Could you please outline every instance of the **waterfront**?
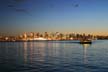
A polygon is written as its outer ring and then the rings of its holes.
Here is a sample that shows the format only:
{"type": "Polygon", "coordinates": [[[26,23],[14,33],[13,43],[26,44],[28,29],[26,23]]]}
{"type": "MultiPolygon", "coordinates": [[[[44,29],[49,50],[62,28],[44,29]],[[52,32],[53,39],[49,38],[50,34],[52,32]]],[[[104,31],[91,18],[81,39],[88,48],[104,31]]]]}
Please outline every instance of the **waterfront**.
{"type": "Polygon", "coordinates": [[[78,43],[74,43],[71,41],[53,41],[47,42],[47,41],[29,42],[0,42],[0,72],[107,72],[108,70],[108,41],[106,40],[96,40],[98,41],[94,41],[91,45],[89,44],[83,44],[83,45],[78,43]]]}

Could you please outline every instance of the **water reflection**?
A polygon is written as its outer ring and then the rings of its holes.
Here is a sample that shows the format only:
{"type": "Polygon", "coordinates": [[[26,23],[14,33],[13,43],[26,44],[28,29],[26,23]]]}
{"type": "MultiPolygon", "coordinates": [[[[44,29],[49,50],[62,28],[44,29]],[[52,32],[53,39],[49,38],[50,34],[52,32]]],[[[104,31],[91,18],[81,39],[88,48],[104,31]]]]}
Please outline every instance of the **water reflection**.
{"type": "Polygon", "coordinates": [[[33,60],[33,53],[32,55],[34,47],[34,42],[30,42],[30,48],[29,46],[30,50],[30,60],[31,64],[33,60]]]}
{"type": "Polygon", "coordinates": [[[83,50],[84,54],[83,52],[84,56],[84,64],[87,64],[88,63],[87,56],[87,50],[90,46],[92,44],[82,44],[83,46],[83,50]]]}
{"type": "Polygon", "coordinates": [[[84,67],[85,72],[91,72],[89,68],[87,67],[89,63],[88,62],[88,48],[92,45],[90,44],[82,44],[83,48],[83,59],[84,65],[85,69],[84,67]]]}
{"type": "Polygon", "coordinates": [[[96,43],[92,45],[88,44],[83,44],[81,45],[77,43],[68,43],[62,42],[64,43],[52,42],[14,42],[0,43],[0,72],[95,72],[93,71],[99,72],[97,71],[101,72],[108,71],[108,62],[107,64],[108,58],[107,54],[108,48],[108,42],[107,40],[105,44],[96,44],[96,43]],[[106,45],[103,47],[101,46],[106,45]]]}
{"type": "MultiPolygon", "coordinates": [[[[47,59],[51,57],[61,57],[65,55],[63,54],[67,55],[69,53],[64,52],[67,51],[71,51],[71,49],[70,47],[74,46],[73,47],[77,45],[71,45],[73,46],[69,45],[65,46],[65,44],[56,43],[42,42],[25,42],[23,43],[24,49],[23,54],[24,52],[23,56],[24,54],[24,63],[31,62],[29,63],[33,63],[35,61],[43,62],[47,59]],[[69,48],[69,50],[65,49],[68,48],[69,48]]],[[[90,44],[82,44],[83,48],[83,52],[84,64],[88,64],[88,62],[87,55],[88,57],[87,52],[88,48],[92,45],[90,44]]]]}
{"type": "Polygon", "coordinates": [[[27,42],[22,43],[25,45],[23,45],[24,47],[24,61],[26,64],[27,60],[27,42]]]}
{"type": "Polygon", "coordinates": [[[23,51],[24,55],[24,62],[27,63],[29,61],[31,64],[33,60],[34,47],[34,42],[25,42],[23,43],[24,49],[24,53],[23,51]]]}

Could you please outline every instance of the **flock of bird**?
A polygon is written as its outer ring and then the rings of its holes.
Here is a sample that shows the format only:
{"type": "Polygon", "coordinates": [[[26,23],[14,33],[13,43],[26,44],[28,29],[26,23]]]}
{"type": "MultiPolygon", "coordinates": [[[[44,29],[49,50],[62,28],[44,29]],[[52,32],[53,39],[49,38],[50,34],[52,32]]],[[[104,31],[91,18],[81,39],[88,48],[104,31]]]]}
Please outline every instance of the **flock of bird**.
{"type": "MultiPolygon", "coordinates": [[[[29,11],[27,9],[23,8],[19,8],[18,5],[22,4],[28,1],[32,1],[30,0],[12,0],[8,3],[8,7],[11,8],[17,12],[22,12],[27,13],[29,11]]],[[[73,4],[70,6],[75,7],[79,7],[79,4],[75,3],[71,3],[73,4]]],[[[54,7],[53,3],[52,5],[50,6],[51,5],[49,5],[52,9],[52,7],[51,6],[53,6],[54,7]]]]}

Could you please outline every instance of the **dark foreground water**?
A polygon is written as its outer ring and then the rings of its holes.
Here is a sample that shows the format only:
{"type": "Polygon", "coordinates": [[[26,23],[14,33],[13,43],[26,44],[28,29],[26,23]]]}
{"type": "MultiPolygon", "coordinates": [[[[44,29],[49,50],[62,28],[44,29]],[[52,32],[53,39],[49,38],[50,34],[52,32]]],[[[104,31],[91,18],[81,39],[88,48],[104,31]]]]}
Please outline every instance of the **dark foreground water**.
{"type": "Polygon", "coordinates": [[[61,42],[57,41],[51,42],[16,42],[1,42],[0,45],[0,72],[108,72],[108,41],[103,40],[101,41],[94,41],[92,45],[86,44],[82,45],[77,43],[73,43],[69,41],[68,43],[67,41],[61,42]]]}

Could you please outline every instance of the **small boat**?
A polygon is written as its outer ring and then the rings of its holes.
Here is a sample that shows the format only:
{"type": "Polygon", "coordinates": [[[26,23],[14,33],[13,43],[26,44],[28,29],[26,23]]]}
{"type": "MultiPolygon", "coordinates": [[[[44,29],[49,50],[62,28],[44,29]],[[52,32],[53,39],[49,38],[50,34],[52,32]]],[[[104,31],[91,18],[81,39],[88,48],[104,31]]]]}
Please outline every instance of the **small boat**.
{"type": "Polygon", "coordinates": [[[91,44],[93,42],[90,40],[82,40],[81,39],[80,44],[91,44]]]}

